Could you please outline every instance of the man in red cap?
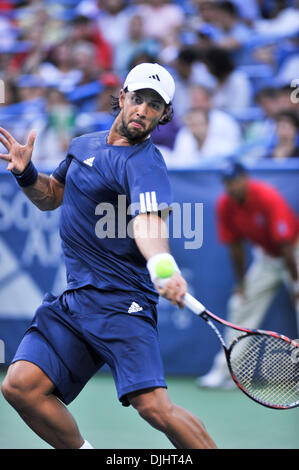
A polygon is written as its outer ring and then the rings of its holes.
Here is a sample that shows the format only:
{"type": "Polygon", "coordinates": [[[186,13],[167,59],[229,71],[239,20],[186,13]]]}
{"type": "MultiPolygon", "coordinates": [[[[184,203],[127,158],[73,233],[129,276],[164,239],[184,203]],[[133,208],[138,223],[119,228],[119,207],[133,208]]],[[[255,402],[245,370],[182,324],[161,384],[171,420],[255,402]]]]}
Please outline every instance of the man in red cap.
{"type": "MultiPolygon", "coordinates": [[[[222,172],[222,176],[226,191],[217,202],[217,215],[218,229],[220,240],[229,246],[231,261],[234,268],[236,283],[234,291],[228,303],[228,318],[232,323],[253,329],[259,327],[281,282],[285,282],[294,301],[297,313],[297,324],[299,330],[299,283],[298,279],[299,265],[299,219],[283,197],[275,188],[264,182],[252,179],[248,176],[245,168],[239,162],[229,162],[222,172]],[[251,242],[254,248],[253,261],[246,272],[246,256],[244,244],[245,239],[251,242]]],[[[230,387],[233,383],[228,372],[225,359],[222,350],[216,356],[211,371],[204,376],[197,379],[197,385],[208,387],[230,387]]],[[[226,338],[228,345],[234,337],[234,330],[229,329],[226,338]]]]}

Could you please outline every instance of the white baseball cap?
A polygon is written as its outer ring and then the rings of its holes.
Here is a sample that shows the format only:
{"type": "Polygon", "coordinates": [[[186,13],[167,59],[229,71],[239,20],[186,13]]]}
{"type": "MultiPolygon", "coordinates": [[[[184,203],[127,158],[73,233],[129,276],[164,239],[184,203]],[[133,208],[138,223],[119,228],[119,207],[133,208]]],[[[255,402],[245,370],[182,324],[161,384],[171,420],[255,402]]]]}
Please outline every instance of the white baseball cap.
{"type": "Polygon", "coordinates": [[[129,92],[147,88],[155,90],[162,98],[168,104],[172,101],[175,90],[175,83],[173,78],[165,68],[156,63],[143,63],[134,67],[128,74],[124,83],[123,88],[127,88],[129,92]]]}

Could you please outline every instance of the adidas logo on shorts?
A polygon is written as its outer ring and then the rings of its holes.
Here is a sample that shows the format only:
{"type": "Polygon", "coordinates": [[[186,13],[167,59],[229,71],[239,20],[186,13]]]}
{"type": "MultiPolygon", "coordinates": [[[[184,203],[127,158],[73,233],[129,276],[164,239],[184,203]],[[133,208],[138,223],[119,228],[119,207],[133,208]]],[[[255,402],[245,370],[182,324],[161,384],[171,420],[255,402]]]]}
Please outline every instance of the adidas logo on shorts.
{"type": "Polygon", "coordinates": [[[132,302],[132,303],[128,310],[128,313],[135,313],[143,310],[143,308],[139,306],[136,302],[132,302]]]}

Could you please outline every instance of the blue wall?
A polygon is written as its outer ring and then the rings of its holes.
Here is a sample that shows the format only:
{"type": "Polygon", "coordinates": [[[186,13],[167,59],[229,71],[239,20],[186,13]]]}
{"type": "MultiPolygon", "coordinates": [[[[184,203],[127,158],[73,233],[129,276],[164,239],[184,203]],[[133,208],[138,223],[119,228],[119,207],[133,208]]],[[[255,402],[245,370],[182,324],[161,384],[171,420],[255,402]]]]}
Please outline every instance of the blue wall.
{"type": "MultiPolygon", "coordinates": [[[[60,249],[58,226],[59,210],[49,213],[41,213],[27,200],[14,181],[6,172],[0,172],[0,337],[5,343],[6,362],[9,362],[45,291],[59,292],[64,285],[64,267],[60,249]]],[[[189,284],[191,292],[196,296],[211,310],[220,316],[226,317],[226,305],[233,283],[233,275],[226,248],[218,243],[215,227],[215,201],[223,190],[218,169],[202,169],[190,171],[170,171],[170,178],[174,191],[175,201],[180,204],[192,202],[191,211],[193,228],[197,227],[196,238],[172,238],[171,243],[172,250],[189,284]],[[199,249],[185,249],[188,241],[194,246],[203,243],[199,249]],[[201,226],[201,210],[203,210],[203,230],[201,226]],[[195,206],[198,212],[195,220],[195,206]]],[[[213,357],[219,347],[217,338],[207,325],[187,310],[180,310],[172,306],[162,298],[159,307],[159,326],[162,351],[166,373],[171,374],[195,375],[204,373],[210,367],[213,357]]],[[[299,179],[299,163],[295,160],[287,164],[265,164],[253,167],[250,171],[253,177],[269,182],[279,189],[295,210],[299,213],[298,183],[299,179]]],[[[291,337],[297,337],[294,310],[286,292],[282,286],[264,320],[263,327],[279,331],[291,337]]],[[[170,231],[174,236],[173,225],[170,221],[170,231]]],[[[250,247],[248,247],[248,255],[250,260],[250,247]]]]}

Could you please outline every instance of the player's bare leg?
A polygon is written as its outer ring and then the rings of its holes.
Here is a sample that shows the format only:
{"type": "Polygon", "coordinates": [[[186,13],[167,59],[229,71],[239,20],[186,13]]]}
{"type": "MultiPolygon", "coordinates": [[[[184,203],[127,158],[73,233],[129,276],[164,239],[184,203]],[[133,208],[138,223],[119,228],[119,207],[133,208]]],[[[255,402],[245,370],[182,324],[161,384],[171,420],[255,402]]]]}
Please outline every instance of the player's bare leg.
{"type": "Polygon", "coordinates": [[[155,428],[164,433],[176,448],[187,449],[216,449],[216,445],[207,432],[202,422],[194,415],[185,409],[174,404],[170,400],[167,391],[163,388],[156,388],[145,391],[128,395],[128,398],[133,407],[136,408],[140,415],[155,428]]]}
{"type": "Polygon", "coordinates": [[[7,401],[12,405],[30,428],[44,440],[53,447],[57,449],[77,449],[81,447],[84,442],[74,419],[62,402],[53,394],[54,385],[45,373],[38,366],[26,361],[18,361],[10,366],[5,379],[2,385],[2,392],[7,401]]]}

